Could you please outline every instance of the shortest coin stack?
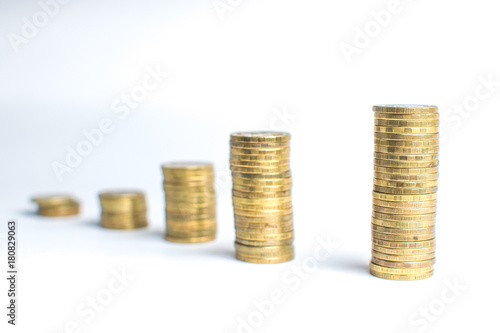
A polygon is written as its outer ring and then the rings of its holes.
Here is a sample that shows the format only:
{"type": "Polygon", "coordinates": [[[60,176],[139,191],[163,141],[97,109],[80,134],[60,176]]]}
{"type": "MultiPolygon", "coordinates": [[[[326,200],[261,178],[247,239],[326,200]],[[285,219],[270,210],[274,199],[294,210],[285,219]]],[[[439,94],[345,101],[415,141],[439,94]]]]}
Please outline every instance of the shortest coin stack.
{"type": "Polygon", "coordinates": [[[80,210],[80,205],[78,201],[72,197],[67,195],[53,195],[51,196],[41,196],[32,198],[32,201],[39,204],[38,215],[52,217],[56,217],[71,216],[79,214],[80,210]]]}
{"type": "Polygon", "coordinates": [[[216,216],[216,195],[214,187],[214,172],[212,164],[208,163],[188,162],[170,163],[162,166],[164,177],[164,185],[166,204],[166,217],[167,231],[165,239],[172,242],[183,243],[199,243],[211,241],[216,238],[217,225],[216,216]]]}
{"type": "Polygon", "coordinates": [[[137,191],[116,191],[101,193],[99,196],[102,208],[101,224],[103,228],[128,230],[146,227],[148,225],[147,216],[147,208],[145,194],[137,191]]]}

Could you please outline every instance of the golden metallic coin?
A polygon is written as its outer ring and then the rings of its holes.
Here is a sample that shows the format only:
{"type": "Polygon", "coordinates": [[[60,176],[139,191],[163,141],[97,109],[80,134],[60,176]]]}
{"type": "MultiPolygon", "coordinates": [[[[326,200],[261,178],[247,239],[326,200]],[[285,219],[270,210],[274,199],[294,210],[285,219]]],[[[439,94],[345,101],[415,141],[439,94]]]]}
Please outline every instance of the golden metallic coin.
{"type": "Polygon", "coordinates": [[[70,204],[74,204],[78,202],[73,196],[65,194],[60,194],[56,195],[52,195],[36,196],[31,199],[34,202],[42,206],[56,206],[70,204]]]}
{"type": "Polygon", "coordinates": [[[428,194],[412,195],[390,194],[382,193],[374,191],[373,193],[372,191],[373,197],[373,198],[381,200],[389,201],[406,202],[416,202],[431,201],[436,200],[438,194],[434,193],[428,194]]]}
{"type": "Polygon", "coordinates": [[[236,237],[245,239],[250,240],[262,241],[266,241],[285,240],[294,238],[294,232],[293,230],[285,232],[275,233],[272,234],[268,233],[263,233],[259,231],[251,232],[253,230],[249,228],[250,232],[246,231],[242,231],[242,229],[236,229],[236,237]]]}
{"type": "Polygon", "coordinates": [[[419,140],[415,139],[403,140],[385,139],[375,138],[373,143],[377,146],[383,146],[403,148],[430,148],[437,149],[439,146],[439,140],[437,139],[432,140],[426,139],[425,140],[421,139],[419,140]]]}
{"type": "Polygon", "coordinates": [[[397,188],[375,185],[374,184],[373,189],[376,192],[390,194],[411,195],[431,194],[437,192],[437,187],[421,188],[397,188]]]}
{"type": "Polygon", "coordinates": [[[415,182],[428,181],[437,180],[439,175],[438,173],[424,174],[415,175],[401,174],[394,174],[378,172],[374,173],[375,178],[393,181],[404,181],[415,182]]]}
{"type": "Polygon", "coordinates": [[[406,209],[412,209],[425,208],[436,207],[437,201],[437,200],[424,201],[420,202],[406,202],[390,201],[375,199],[373,199],[373,204],[378,206],[385,207],[397,208],[406,209]]]}
{"type": "Polygon", "coordinates": [[[422,105],[400,104],[386,104],[384,105],[377,105],[373,106],[373,111],[379,113],[402,114],[438,114],[438,107],[431,105],[422,105]]]}
{"type": "Polygon", "coordinates": [[[268,131],[270,132],[262,131],[258,131],[254,132],[237,132],[231,134],[231,142],[236,142],[240,141],[245,142],[286,142],[290,141],[291,137],[290,133],[282,132],[276,132],[268,131]]]}
{"type": "Polygon", "coordinates": [[[292,202],[292,199],[289,195],[288,197],[272,198],[247,198],[233,197],[233,203],[243,204],[248,205],[270,205],[283,204],[287,204],[292,202]]]}
{"type": "Polygon", "coordinates": [[[438,183],[438,181],[437,180],[427,181],[418,182],[404,181],[398,180],[400,181],[393,181],[381,179],[374,178],[373,182],[376,185],[387,187],[398,188],[432,188],[437,187],[438,183]]]}
{"type": "Polygon", "coordinates": [[[375,172],[384,173],[394,174],[405,175],[414,175],[433,174],[438,173],[438,167],[420,168],[396,168],[386,167],[375,165],[374,168],[375,172]]]}
{"type": "Polygon", "coordinates": [[[415,161],[415,162],[422,161],[433,161],[438,160],[438,155],[436,154],[411,155],[406,155],[388,154],[375,152],[373,156],[377,159],[391,160],[402,161],[410,161],[408,162],[415,161]]]}
{"type": "Polygon", "coordinates": [[[248,192],[267,192],[274,193],[278,192],[291,191],[292,187],[292,184],[277,186],[246,186],[237,184],[233,184],[233,190],[237,191],[248,192]]]}
{"type": "Polygon", "coordinates": [[[435,245],[427,247],[419,248],[393,248],[385,247],[374,244],[372,244],[372,250],[376,251],[380,253],[397,256],[425,255],[434,254],[434,253],[436,249],[435,245]]]}
{"type": "Polygon", "coordinates": [[[373,218],[372,216],[372,224],[373,224],[384,227],[393,228],[420,228],[433,227],[435,224],[435,220],[416,221],[412,222],[404,221],[390,221],[381,219],[373,218]]]}
{"type": "Polygon", "coordinates": [[[289,166],[289,161],[288,159],[284,160],[270,161],[250,161],[240,160],[230,159],[230,165],[236,167],[252,167],[261,168],[259,167],[266,168],[273,168],[289,166]]]}
{"type": "Polygon", "coordinates": [[[257,174],[247,173],[233,172],[232,174],[233,180],[234,178],[247,179],[262,179],[273,180],[292,177],[291,176],[291,171],[290,170],[283,172],[279,173],[267,174],[257,174]]]}
{"type": "Polygon", "coordinates": [[[406,215],[423,214],[436,213],[436,207],[415,208],[411,209],[407,208],[398,208],[379,206],[374,204],[372,210],[381,213],[390,214],[394,214],[398,215],[399,214],[406,215]]]}
{"type": "Polygon", "coordinates": [[[435,258],[435,253],[433,252],[424,254],[416,255],[399,255],[387,254],[375,251],[371,251],[374,258],[395,262],[417,262],[421,261],[434,260],[435,258]]]}
{"type": "Polygon", "coordinates": [[[264,247],[281,246],[292,245],[293,243],[293,238],[289,239],[280,240],[262,241],[249,240],[236,237],[236,241],[237,243],[243,245],[260,247],[264,247]]]}
{"type": "Polygon", "coordinates": [[[409,134],[387,133],[383,133],[375,132],[374,135],[375,138],[381,140],[407,141],[421,141],[434,140],[438,141],[439,139],[439,135],[438,133],[430,134],[409,134]]]}
{"type": "Polygon", "coordinates": [[[437,214],[433,213],[428,214],[410,215],[388,214],[387,214],[375,212],[372,212],[374,218],[392,221],[396,221],[413,222],[422,221],[435,220],[437,214]]]}
{"type": "Polygon", "coordinates": [[[439,121],[438,119],[432,120],[398,120],[380,119],[376,118],[375,121],[375,125],[377,126],[396,127],[438,127],[439,125],[439,121]]]}
{"type": "Polygon", "coordinates": [[[78,204],[76,205],[73,204],[66,207],[62,206],[50,208],[39,208],[37,212],[39,216],[54,217],[65,217],[77,215],[80,213],[80,207],[78,204]]]}
{"type": "Polygon", "coordinates": [[[435,239],[426,240],[422,241],[404,242],[400,241],[390,241],[379,239],[372,239],[372,243],[379,246],[389,248],[398,248],[413,249],[427,248],[435,245],[435,239]]]}
{"type": "Polygon", "coordinates": [[[190,237],[186,238],[180,237],[182,238],[166,235],[165,238],[166,240],[171,242],[182,243],[202,243],[211,241],[215,240],[216,236],[215,233],[214,235],[195,237],[190,237]]]}
{"type": "Polygon", "coordinates": [[[251,246],[240,244],[235,241],[235,245],[237,252],[245,255],[256,256],[264,256],[277,257],[289,254],[294,252],[294,248],[293,245],[269,246],[263,247],[265,246],[251,246]]]}
{"type": "Polygon", "coordinates": [[[402,154],[406,154],[410,155],[414,154],[418,155],[425,154],[438,154],[439,152],[439,146],[429,147],[398,147],[384,146],[375,144],[374,149],[377,152],[381,153],[402,154]]]}
{"type": "Polygon", "coordinates": [[[392,274],[399,274],[403,275],[416,274],[421,274],[430,272],[433,270],[432,266],[416,268],[396,268],[386,267],[370,262],[370,269],[376,272],[392,274]]]}
{"type": "Polygon", "coordinates": [[[286,147],[280,148],[241,148],[231,147],[230,150],[230,154],[233,155],[260,155],[275,156],[289,155],[290,153],[290,148],[286,147]]]}
{"type": "Polygon", "coordinates": [[[231,153],[230,158],[232,160],[245,161],[266,162],[289,160],[290,156],[290,154],[289,153],[285,153],[280,155],[276,154],[271,155],[255,154],[257,155],[243,154],[235,154],[231,153]]]}
{"type": "Polygon", "coordinates": [[[289,164],[284,166],[274,167],[249,167],[231,166],[230,168],[232,172],[240,173],[261,174],[266,174],[283,173],[290,170],[289,164]]]}
{"type": "Polygon", "coordinates": [[[265,223],[263,224],[270,223],[283,223],[290,222],[290,224],[293,220],[293,214],[275,216],[275,217],[268,216],[266,217],[241,216],[236,214],[235,216],[235,220],[237,223],[260,224],[265,223]]]}
{"type": "Polygon", "coordinates": [[[419,269],[432,268],[435,262],[435,259],[427,260],[428,261],[406,262],[401,262],[384,260],[374,257],[372,257],[372,263],[379,265],[383,267],[401,269],[419,269]]]}
{"type": "Polygon", "coordinates": [[[268,149],[283,148],[287,148],[291,147],[289,142],[277,143],[253,143],[245,142],[231,141],[230,143],[230,147],[232,148],[245,149],[268,149]]]}
{"type": "Polygon", "coordinates": [[[240,216],[261,217],[279,216],[292,214],[293,210],[292,208],[285,209],[271,210],[246,210],[235,208],[234,210],[234,214],[236,214],[240,216]]]}
{"type": "Polygon", "coordinates": [[[278,234],[289,232],[293,232],[293,223],[285,224],[287,225],[275,224],[270,224],[260,228],[252,226],[253,227],[246,227],[245,225],[237,224],[236,222],[235,227],[237,231],[243,233],[258,234],[262,236],[263,238],[272,236],[278,234]]]}
{"type": "Polygon", "coordinates": [[[437,167],[439,163],[438,160],[430,161],[405,161],[387,160],[374,158],[374,165],[389,168],[428,168],[437,167]]]}
{"type": "Polygon", "coordinates": [[[288,262],[294,259],[294,253],[290,254],[279,257],[259,257],[249,256],[236,252],[236,259],[246,262],[250,263],[263,264],[277,264],[281,263],[288,262]]]}
{"type": "Polygon", "coordinates": [[[276,179],[251,179],[233,178],[233,184],[252,187],[253,186],[260,187],[265,186],[263,187],[270,186],[279,186],[290,185],[292,184],[292,180],[291,176],[286,178],[276,179]]]}
{"type": "Polygon", "coordinates": [[[439,131],[439,127],[398,127],[392,126],[386,127],[388,126],[375,126],[374,128],[375,132],[382,133],[387,133],[410,134],[431,134],[438,133],[439,131]]]}
{"type": "Polygon", "coordinates": [[[370,273],[374,276],[380,278],[388,280],[401,281],[410,281],[423,280],[429,278],[433,276],[433,271],[427,272],[428,273],[416,274],[405,275],[397,274],[390,274],[378,272],[370,269],[370,273]]]}
{"type": "Polygon", "coordinates": [[[404,114],[390,113],[378,112],[374,112],[374,115],[375,119],[401,120],[404,121],[422,121],[439,120],[439,117],[440,118],[438,113],[418,114],[404,114]]]}
{"type": "Polygon", "coordinates": [[[261,210],[267,211],[276,210],[291,209],[292,207],[292,203],[288,203],[272,205],[255,205],[241,204],[233,203],[233,207],[236,209],[240,210],[253,211],[263,211],[261,210]]]}
{"type": "Polygon", "coordinates": [[[435,238],[435,233],[426,234],[418,235],[394,235],[382,233],[377,233],[379,232],[372,231],[372,235],[373,239],[380,240],[384,240],[394,242],[404,242],[419,241],[423,241],[433,239],[435,238]]]}
{"type": "Polygon", "coordinates": [[[232,194],[233,192],[233,196],[237,197],[248,198],[273,198],[286,197],[291,195],[291,191],[271,192],[254,192],[242,191],[234,190],[233,188],[232,194]]]}

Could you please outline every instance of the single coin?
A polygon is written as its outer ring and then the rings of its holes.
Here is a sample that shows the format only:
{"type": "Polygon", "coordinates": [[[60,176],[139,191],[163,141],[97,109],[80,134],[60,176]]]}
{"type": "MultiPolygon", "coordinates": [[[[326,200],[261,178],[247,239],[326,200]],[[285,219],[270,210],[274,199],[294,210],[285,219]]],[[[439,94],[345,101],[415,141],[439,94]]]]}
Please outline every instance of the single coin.
{"type": "Polygon", "coordinates": [[[392,221],[398,221],[413,222],[422,221],[435,220],[436,216],[435,212],[430,214],[410,215],[386,214],[376,212],[372,212],[374,218],[392,221]]]}
{"type": "Polygon", "coordinates": [[[387,254],[379,252],[373,250],[372,253],[373,257],[378,259],[391,261],[394,262],[417,262],[421,261],[434,260],[435,258],[435,253],[433,252],[425,254],[415,255],[397,255],[387,254]]]}
{"type": "Polygon", "coordinates": [[[388,154],[375,152],[373,156],[377,159],[393,160],[402,161],[433,161],[438,160],[438,155],[436,154],[411,155],[409,155],[388,154]]]}
{"type": "Polygon", "coordinates": [[[372,210],[380,213],[393,214],[401,214],[405,215],[422,214],[436,213],[436,207],[413,208],[398,208],[379,206],[374,204],[372,210]]]}
{"type": "Polygon", "coordinates": [[[230,143],[230,147],[232,148],[247,149],[262,149],[260,148],[267,149],[283,148],[287,148],[291,147],[289,142],[275,143],[262,143],[264,142],[259,143],[255,143],[236,141],[231,141],[230,143]]]}
{"type": "Polygon", "coordinates": [[[427,139],[423,140],[424,139],[416,140],[418,139],[403,140],[383,139],[375,138],[373,143],[377,146],[383,146],[403,148],[427,148],[438,149],[439,145],[439,140],[437,139],[431,140],[427,139]]]}
{"type": "Polygon", "coordinates": [[[435,127],[439,126],[439,121],[438,119],[434,120],[397,120],[379,119],[375,119],[375,125],[377,126],[396,127],[435,127]]]}
{"type": "Polygon", "coordinates": [[[408,202],[416,202],[431,201],[436,200],[438,194],[434,193],[428,194],[412,195],[390,194],[382,193],[374,191],[373,193],[372,191],[373,197],[373,198],[381,200],[389,201],[408,202]]]}
{"type": "Polygon", "coordinates": [[[238,223],[256,224],[261,223],[261,224],[274,223],[281,223],[292,222],[293,220],[293,214],[285,215],[281,215],[274,217],[269,216],[267,217],[261,217],[241,216],[237,214],[233,217],[235,217],[235,221],[238,223]]]}
{"type": "Polygon", "coordinates": [[[238,252],[236,252],[236,259],[246,262],[250,263],[263,264],[276,264],[288,262],[294,259],[294,253],[290,254],[279,257],[261,257],[247,256],[242,254],[238,252]]]}
{"type": "Polygon", "coordinates": [[[374,150],[377,152],[381,153],[402,154],[406,154],[410,155],[415,154],[419,155],[424,154],[438,154],[439,152],[439,146],[429,147],[396,147],[384,146],[375,144],[375,146],[374,150]]]}
{"type": "Polygon", "coordinates": [[[373,189],[375,192],[391,194],[412,195],[430,194],[438,192],[437,191],[437,187],[421,188],[397,188],[375,185],[374,184],[373,189]]]}
{"type": "MultiPolygon", "coordinates": [[[[269,233],[253,232],[249,232],[243,231],[240,229],[236,229],[236,236],[237,238],[241,238],[249,240],[268,241],[281,240],[290,239],[294,238],[294,232],[293,230],[285,232],[275,233],[271,234],[269,233]]],[[[251,228],[250,231],[252,231],[251,228]]]]}
{"type": "Polygon", "coordinates": [[[254,174],[248,173],[232,172],[232,176],[234,180],[234,178],[247,179],[270,179],[274,180],[283,178],[287,178],[291,177],[291,171],[289,170],[284,172],[271,174],[254,174]]]}
{"type": "Polygon", "coordinates": [[[431,105],[422,105],[400,104],[386,104],[382,105],[373,105],[373,111],[376,112],[381,113],[404,114],[436,114],[438,111],[438,107],[431,105]]]}
{"type": "Polygon", "coordinates": [[[260,161],[265,162],[269,161],[272,162],[288,160],[290,159],[290,154],[288,153],[283,154],[279,155],[275,154],[271,155],[255,154],[257,155],[243,154],[233,154],[233,152],[230,156],[230,159],[234,160],[249,161],[262,162],[260,161]]]}
{"type": "Polygon", "coordinates": [[[438,133],[439,131],[439,127],[404,127],[388,126],[390,127],[384,126],[375,126],[374,128],[375,132],[384,133],[388,133],[411,134],[431,134],[438,133]]]}
{"type": "Polygon", "coordinates": [[[378,206],[395,208],[408,209],[428,208],[432,207],[436,207],[437,201],[438,200],[434,200],[419,202],[406,202],[390,201],[375,199],[374,197],[373,202],[373,204],[378,206]]]}
{"type": "Polygon", "coordinates": [[[426,240],[422,241],[404,242],[400,241],[388,241],[380,239],[372,239],[372,244],[374,244],[382,247],[391,248],[402,248],[409,249],[416,248],[414,249],[427,248],[435,245],[435,239],[426,240]]]}
{"type": "Polygon", "coordinates": [[[375,165],[374,168],[375,172],[404,175],[414,175],[433,174],[438,173],[438,167],[420,168],[398,168],[386,167],[375,165]]]}
{"type": "Polygon", "coordinates": [[[240,173],[261,174],[266,174],[283,173],[290,170],[290,168],[287,164],[286,166],[274,167],[245,167],[231,166],[230,168],[232,172],[240,173]]]}
{"type": "Polygon", "coordinates": [[[439,120],[439,114],[437,113],[415,114],[402,114],[392,113],[378,112],[374,112],[374,115],[375,119],[387,119],[392,120],[415,121],[422,121],[435,120],[439,120]]]}
{"type": "Polygon", "coordinates": [[[236,167],[243,167],[270,168],[274,168],[288,166],[290,165],[289,160],[269,161],[249,161],[230,159],[230,165],[236,167]]]}
{"type": "Polygon", "coordinates": [[[249,155],[253,156],[257,155],[270,156],[275,156],[279,157],[285,155],[289,155],[290,153],[290,148],[285,147],[283,148],[239,148],[231,147],[230,150],[230,154],[233,155],[249,155]]]}
{"type": "Polygon", "coordinates": [[[376,185],[387,187],[398,188],[432,188],[437,187],[439,181],[435,180],[418,182],[404,181],[400,180],[396,181],[392,181],[388,180],[374,178],[373,183],[376,185]]]}
{"type": "Polygon", "coordinates": [[[294,248],[293,245],[269,246],[265,247],[257,246],[251,246],[240,244],[235,242],[235,246],[237,251],[242,254],[260,256],[264,255],[268,255],[272,257],[278,257],[276,256],[286,255],[294,252],[294,248]]]}
{"type": "Polygon", "coordinates": [[[290,208],[286,209],[270,210],[255,210],[257,211],[250,210],[246,210],[235,208],[233,213],[241,216],[260,217],[261,217],[288,215],[292,213],[294,209],[290,208]]]}
{"type": "Polygon", "coordinates": [[[438,160],[428,161],[404,161],[388,160],[374,158],[374,165],[389,168],[426,168],[437,167],[439,163],[439,161],[438,160]]]}
{"type": "Polygon", "coordinates": [[[383,140],[406,141],[418,141],[435,140],[439,140],[439,135],[438,133],[430,134],[408,134],[390,133],[386,133],[374,132],[374,137],[377,139],[383,140]]]}
{"type": "Polygon", "coordinates": [[[427,181],[437,180],[439,175],[438,173],[424,174],[417,175],[399,174],[394,174],[378,172],[374,173],[375,178],[393,181],[408,181],[412,182],[412,181],[416,182],[427,181]]]}
{"type": "Polygon", "coordinates": [[[270,205],[283,204],[287,204],[292,202],[292,198],[288,196],[289,197],[271,198],[247,198],[233,197],[233,203],[243,204],[250,205],[270,205]]]}
{"type": "Polygon", "coordinates": [[[252,187],[253,186],[261,187],[264,186],[277,186],[290,185],[292,184],[292,180],[291,176],[286,178],[274,179],[251,179],[233,178],[233,184],[235,184],[252,187]]]}
{"type": "Polygon", "coordinates": [[[233,183],[233,190],[237,191],[248,192],[267,192],[274,193],[278,192],[291,191],[292,187],[292,184],[277,186],[247,186],[236,184],[233,183]]]}
{"type": "Polygon", "coordinates": [[[236,242],[239,244],[243,245],[260,247],[281,246],[292,245],[293,243],[293,238],[291,239],[279,240],[265,241],[261,241],[249,240],[241,238],[236,238],[236,242]]]}
{"type": "Polygon", "coordinates": [[[423,255],[427,255],[434,254],[436,249],[435,245],[427,247],[421,248],[393,248],[385,247],[374,244],[372,244],[372,250],[376,251],[380,253],[391,255],[400,256],[423,255]]]}
{"type": "Polygon", "coordinates": [[[435,238],[435,233],[426,234],[418,235],[393,235],[372,231],[372,239],[383,240],[394,242],[404,242],[419,241],[423,241],[433,239],[435,238]]]}
{"type": "Polygon", "coordinates": [[[250,192],[234,190],[233,188],[232,194],[233,192],[233,196],[237,197],[248,198],[271,198],[286,197],[291,195],[291,191],[271,192],[250,192]]]}
{"type": "Polygon", "coordinates": [[[435,224],[435,220],[417,221],[413,222],[401,221],[390,221],[379,219],[373,218],[372,216],[372,224],[373,224],[384,227],[395,228],[420,228],[433,227],[435,224]]]}
{"type": "Polygon", "coordinates": [[[374,271],[382,273],[397,274],[405,275],[414,274],[420,274],[427,273],[433,270],[432,266],[417,268],[396,268],[386,267],[370,262],[370,269],[374,271]]]}
{"type": "Polygon", "coordinates": [[[176,237],[168,235],[164,236],[167,241],[179,243],[202,243],[212,241],[216,239],[216,235],[214,233],[214,235],[195,237],[190,237],[186,238],[176,237]]]}
{"type": "Polygon", "coordinates": [[[277,234],[280,234],[288,232],[293,232],[293,224],[289,224],[284,226],[282,225],[277,225],[273,224],[266,227],[257,228],[255,227],[248,227],[250,228],[243,227],[239,225],[235,225],[235,228],[238,233],[243,233],[260,234],[264,240],[265,237],[271,237],[277,234]]]}
{"type": "Polygon", "coordinates": [[[286,142],[290,140],[292,136],[288,133],[284,132],[260,131],[256,131],[254,132],[236,132],[231,134],[231,141],[255,142],[286,142]]]}
{"type": "Polygon", "coordinates": [[[381,259],[374,257],[372,257],[372,263],[385,267],[389,268],[404,269],[420,269],[431,268],[435,263],[435,259],[428,260],[424,261],[411,262],[391,261],[381,259]]]}
{"type": "Polygon", "coordinates": [[[370,269],[370,273],[374,276],[380,278],[388,280],[403,281],[413,281],[426,279],[432,277],[433,273],[433,271],[427,272],[428,273],[416,274],[405,275],[397,274],[390,274],[378,272],[370,269]]]}

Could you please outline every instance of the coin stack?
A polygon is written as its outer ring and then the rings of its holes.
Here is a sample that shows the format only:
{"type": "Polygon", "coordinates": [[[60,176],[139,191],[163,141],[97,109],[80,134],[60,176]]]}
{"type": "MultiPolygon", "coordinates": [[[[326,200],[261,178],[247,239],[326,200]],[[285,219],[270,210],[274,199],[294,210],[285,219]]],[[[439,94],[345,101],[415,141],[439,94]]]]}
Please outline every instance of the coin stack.
{"type": "Polygon", "coordinates": [[[232,133],[230,142],[231,152],[230,162],[233,179],[233,200],[236,236],[236,258],[243,261],[255,263],[265,263],[269,264],[286,262],[294,259],[294,252],[293,241],[294,237],[291,193],[292,181],[289,162],[290,146],[290,137],[289,133],[269,132],[232,133]]]}
{"type": "Polygon", "coordinates": [[[80,211],[80,205],[78,201],[74,198],[70,196],[66,195],[52,195],[50,196],[43,196],[33,197],[31,200],[39,205],[38,215],[52,217],[58,217],[78,215],[80,211]]]}
{"type": "Polygon", "coordinates": [[[214,187],[214,172],[212,164],[208,163],[170,163],[162,166],[164,177],[164,186],[166,202],[166,216],[167,232],[165,237],[167,241],[182,243],[199,243],[211,241],[216,238],[217,225],[216,214],[216,195],[214,187]]]}
{"type": "Polygon", "coordinates": [[[112,229],[119,229],[126,230],[146,227],[148,225],[147,216],[147,210],[145,194],[137,191],[116,191],[101,193],[99,196],[102,208],[101,223],[102,227],[112,229]]]}
{"type": "Polygon", "coordinates": [[[439,142],[438,138],[439,116],[437,107],[422,105],[380,105],[372,107],[375,114],[375,142],[374,165],[375,172],[373,196],[372,231],[372,258],[370,269],[372,275],[389,280],[421,280],[432,276],[435,259],[435,234],[436,196],[438,176],[438,158],[439,142]]]}

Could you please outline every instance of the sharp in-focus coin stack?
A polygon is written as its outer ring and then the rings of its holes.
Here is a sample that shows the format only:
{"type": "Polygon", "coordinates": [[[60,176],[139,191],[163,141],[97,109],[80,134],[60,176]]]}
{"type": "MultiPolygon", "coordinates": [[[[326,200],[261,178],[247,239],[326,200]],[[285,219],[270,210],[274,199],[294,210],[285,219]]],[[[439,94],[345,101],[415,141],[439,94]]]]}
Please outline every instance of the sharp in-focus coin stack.
{"type": "Polygon", "coordinates": [[[293,240],[294,236],[291,192],[292,182],[289,160],[290,148],[290,137],[289,133],[267,132],[232,133],[230,142],[231,150],[230,162],[233,179],[233,200],[236,236],[236,258],[243,261],[255,263],[280,263],[292,260],[294,256],[293,240]]]}
{"type": "Polygon", "coordinates": [[[373,197],[372,230],[372,258],[370,269],[372,275],[389,280],[418,280],[432,277],[435,258],[435,225],[437,181],[438,183],[439,117],[437,107],[421,105],[381,105],[372,107],[375,114],[375,140],[374,167],[375,171],[373,197]]]}
{"type": "Polygon", "coordinates": [[[121,229],[126,230],[146,227],[148,225],[147,216],[147,208],[145,194],[137,191],[114,191],[101,193],[99,196],[102,208],[101,223],[102,227],[112,229],[121,229]]]}
{"type": "Polygon", "coordinates": [[[43,196],[33,197],[31,200],[39,205],[38,215],[52,217],[58,217],[71,216],[76,215],[80,213],[80,205],[78,201],[74,198],[70,196],[66,195],[53,195],[49,196],[43,196]]]}
{"type": "Polygon", "coordinates": [[[199,243],[211,241],[216,238],[217,225],[216,214],[216,195],[214,187],[214,172],[212,164],[206,163],[170,163],[162,166],[164,177],[164,186],[166,202],[166,216],[167,232],[165,238],[169,241],[181,243],[199,243]]]}

